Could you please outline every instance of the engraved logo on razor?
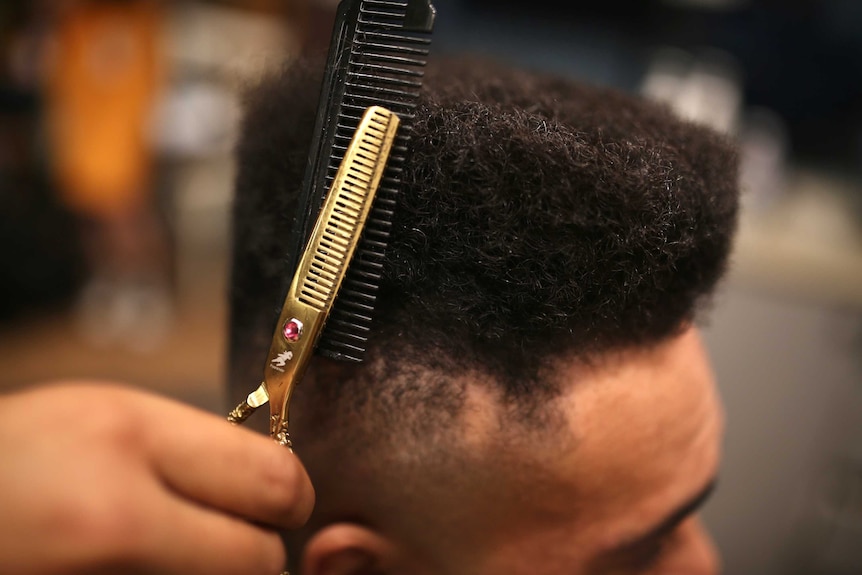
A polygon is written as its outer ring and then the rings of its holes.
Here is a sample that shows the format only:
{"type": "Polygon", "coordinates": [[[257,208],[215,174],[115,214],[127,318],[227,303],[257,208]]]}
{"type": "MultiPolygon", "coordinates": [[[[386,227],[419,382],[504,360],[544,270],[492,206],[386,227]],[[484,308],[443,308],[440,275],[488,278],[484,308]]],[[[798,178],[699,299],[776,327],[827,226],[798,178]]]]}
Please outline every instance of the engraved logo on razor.
{"type": "Polygon", "coordinates": [[[283,369],[287,361],[290,361],[293,357],[293,351],[284,351],[271,360],[271,364],[272,368],[283,373],[283,369]]]}

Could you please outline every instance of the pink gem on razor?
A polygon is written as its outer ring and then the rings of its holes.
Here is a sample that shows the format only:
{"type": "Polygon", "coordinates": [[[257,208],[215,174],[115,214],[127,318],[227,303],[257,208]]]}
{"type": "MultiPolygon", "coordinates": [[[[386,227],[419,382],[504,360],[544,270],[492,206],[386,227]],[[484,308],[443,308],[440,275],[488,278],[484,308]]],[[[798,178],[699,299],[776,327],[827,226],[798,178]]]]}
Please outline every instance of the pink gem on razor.
{"type": "Polygon", "coordinates": [[[283,335],[286,340],[292,342],[299,341],[303,327],[302,322],[295,318],[293,318],[286,322],[283,328],[283,335]]]}

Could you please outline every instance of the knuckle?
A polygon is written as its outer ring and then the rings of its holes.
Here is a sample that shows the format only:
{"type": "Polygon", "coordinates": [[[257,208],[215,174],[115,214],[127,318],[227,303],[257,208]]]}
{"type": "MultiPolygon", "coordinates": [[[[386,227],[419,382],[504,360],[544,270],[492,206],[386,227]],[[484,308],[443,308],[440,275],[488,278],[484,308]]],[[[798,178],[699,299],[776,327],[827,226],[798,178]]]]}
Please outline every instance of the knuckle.
{"type": "Polygon", "coordinates": [[[90,421],[91,429],[97,438],[118,447],[123,450],[136,450],[142,443],[140,419],[138,411],[133,404],[120,394],[108,395],[103,398],[103,405],[101,409],[90,412],[86,415],[90,421]]]}
{"type": "Polygon", "coordinates": [[[272,491],[274,499],[272,503],[275,511],[279,517],[289,521],[301,521],[305,519],[306,510],[310,507],[307,501],[309,489],[306,485],[306,479],[303,471],[297,461],[291,456],[273,458],[267,463],[268,485],[277,486],[272,491]]]}
{"type": "Polygon", "coordinates": [[[36,413],[44,425],[55,425],[63,423],[71,418],[76,422],[71,431],[84,441],[93,446],[118,446],[122,448],[140,447],[143,440],[142,433],[145,416],[138,395],[129,389],[114,384],[89,382],[63,381],[45,385],[30,392],[44,401],[46,408],[36,413]]]}

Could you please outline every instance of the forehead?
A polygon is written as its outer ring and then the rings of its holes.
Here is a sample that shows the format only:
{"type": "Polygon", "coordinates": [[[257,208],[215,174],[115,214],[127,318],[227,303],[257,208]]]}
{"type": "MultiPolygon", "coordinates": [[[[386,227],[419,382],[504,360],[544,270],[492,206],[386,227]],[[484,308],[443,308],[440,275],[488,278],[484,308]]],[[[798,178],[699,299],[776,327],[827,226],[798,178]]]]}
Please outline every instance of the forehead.
{"type": "Polygon", "coordinates": [[[624,523],[636,523],[634,516],[651,514],[694,494],[714,476],[718,466],[721,413],[709,364],[698,334],[691,330],[667,344],[607,366],[571,385],[570,390],[562,399],[562,409],[567,412],[570,428],[577,439],[568,457],[560,458],[558,471],[563,480],[562,485],[582,494],[595,504],[593,521],[604,518],[624,523]]]}
{"type": "Polygon", "coordinates": [[[547,573],[558,573],[578,562],[574,554],[584,559],[648,529],[705,487],[717,472],[722,418],[707,358],[696,331],[690,330],[667,344],[642,352],[611,358],[604,364],[586,370],[573,367],[558,370],[561,377],[570,379],[558,403],[567,423],[565,430],[575,438],[565,449],[540,463],[550,480],[525,501],[521,534],[511,548],[514,556],[506,559],[517,563],[541,556],[545,566],[558,562],[561,570],[548,569],[547,573]]]}

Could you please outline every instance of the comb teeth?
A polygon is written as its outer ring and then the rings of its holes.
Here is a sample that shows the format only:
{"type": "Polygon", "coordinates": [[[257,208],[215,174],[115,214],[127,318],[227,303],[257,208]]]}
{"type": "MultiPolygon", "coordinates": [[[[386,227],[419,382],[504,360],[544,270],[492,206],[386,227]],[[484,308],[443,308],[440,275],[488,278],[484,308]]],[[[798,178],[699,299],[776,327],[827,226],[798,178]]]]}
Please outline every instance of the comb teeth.
{"type": "Polygon", "coordinates": [[[355,29],[345,57],[348,62],[343,78],[343,93],[334,122],[333,139],[325,178],[326,188],[330,187],[352,136],[365,109],[372,105],[382,106],[396,113],[401,121],[375,200],[361,239],[319,342],[318,353],[335,359],[362,361],[369,332],[394,210],[401,182],[400,177],[411,134],[410,121],[414,116],[431,41],[430,37],[433,9],[428,0],[363,0],[353,7],[355,29]]]}

